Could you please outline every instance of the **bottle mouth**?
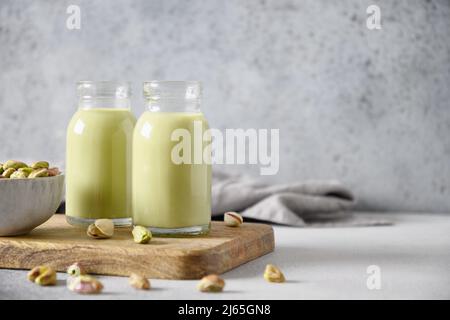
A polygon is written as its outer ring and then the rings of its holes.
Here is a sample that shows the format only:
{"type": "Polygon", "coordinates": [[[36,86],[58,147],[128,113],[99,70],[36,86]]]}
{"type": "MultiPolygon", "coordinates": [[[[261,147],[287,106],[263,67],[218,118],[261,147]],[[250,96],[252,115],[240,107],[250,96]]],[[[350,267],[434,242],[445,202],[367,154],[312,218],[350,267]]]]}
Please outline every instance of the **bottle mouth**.
{"type": "Polygon", "coordinates": [[[200,81],[173,81],[153,80],[143,82],[143,94],[144,98],[150,102],[155,102],[167,100],[176,100],[188,102],[199,102],[201,98],[202,94],[202,86],[200,81]]]}
{"type": "Polygon", "coordinates": [[[93,81],[85,80],[77,82],[77,93],[79,98],[85,100],[101,98],[128,99],[131,95],[131,86],[129,82],[115,81],[93,81]]]}
{"type": "Polygon", "coordinates": [[[103,108],[112,108],[129,109],[130,107],[131,86],[129,82],[115,81],[79,81],[77,84],[77,92],[79,103],[79,107],[84,109],[103,108]]]}

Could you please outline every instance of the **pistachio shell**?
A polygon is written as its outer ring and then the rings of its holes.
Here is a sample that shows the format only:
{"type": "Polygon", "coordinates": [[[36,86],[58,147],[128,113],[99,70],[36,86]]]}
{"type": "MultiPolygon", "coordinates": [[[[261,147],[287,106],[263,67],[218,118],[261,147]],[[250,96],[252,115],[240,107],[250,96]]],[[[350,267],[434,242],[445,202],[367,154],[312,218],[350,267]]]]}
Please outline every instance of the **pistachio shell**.
{"type": "Polygon", "coordinates": [[[96,294],[101,292],[103,288],[102,283],[95,278],[91,276],[87,275],[82,275],[74,277],[69,277],[67,280],[67,285],[68,289],[74,292],[82,294],[96,294]]]}
{"type": "Polygon", "coordinates": [[[130,275],[129,282],[131,286],[137,289],[144,290],[149,290],[150,288],[150,283],[148,279],[140,275],[134,273],[130,275]]]}
{"type": "Polygon", "coordinates": [[[214,275],[209,275],[202,278],[198,284],[197,286],[198,290],[199,290],[203,292],[220,292],[224,289],[225,284],[224,280],[217,275],[212,274],[214,275]]]}
{"type": "Polygon", "coordinates": [[[226,212],[224,215],[224,221],[227,226],[234,227],[238,227],[243,223],[243,219],[241,215],[235,212],[226,212]]]}
{"type": "Polygon", "coordinates": [[[54,285],[56,284],[56,271],[53,269],[47,266],[38,266],[34,268],[28,273],[28,279],[33,282],[34,282],[39,285],[43,286],[54,285]]]}
{"type": "Polygon", "coordinates": [[[94,224],[89,225],[87,231],[87,235],[93,238],[98,239],[103,239],[112,237],[114,232],[114,225],[111,219],[98,219],[96,220],[95,220],[94,224]]]}
{"type": "Polygon", "coordinates": [[[269,282],[273,282],[280,283],[285,282],[285,278],[283,274],[280,269],[275,266],[271,264],[267,264],[265,269],[264,276],[265,279],[269,282]]]}
{"type": "Polygon", "coordinates": [[[56,272],[52,269],[45,271],[43,274],[36,278],[35,283],[42,286],[55,285],[56,283],[56,272]]]}
{"type": "Polygon", "coordinates": [[[56,167],[48,169],[48,175],[51,176],[56,176],[60,174],[60,172],[58,168],[56,167]]]}
{"type": "Polygon", "coordinates": [[[106,238],[97,227],[93,224],[92,224],[88,226],[87,233],[88,236],[95,239],[101,239],[106,238]]]}
{"type": "Polygon", "coordinates": [[[33,163],[30,167],[34,169],[38,169],[45,168],[45,169],[49,168],[49,163],[46,161],[40,161],[33,163]]]}
{"type": "Polygon", "coordinates": [[[33,171],[29,174],[28,178],[34,178],[43,177],[47,177],[48,175],[48,170],[44,168],[40,169],[38,169],[33,171]]]}
{"type": "Polygon", "coordinates": [[[108,237],[112,237],[114,232],[114,223],[109,219],[97,219],[94,224],[102,234],[108,237]]]}
{"type": "Polygon", "coordinates": [[[24,163],[20,161],[12,160],[7,160],[3,165],[3,169],[5,170],[11,168],[16,169],[16,170],[23,167],[27,167],[28,166],[24,163]]]}
{"type": "Polygon", "coordinates": [[[18,171],[13,172],[10,176],[10,179],[22,179],[27,178],[27,174],[24,172],[18,171]]]}
{"type": "Polygon", "coordinates": [[[12,174],[13,173],[16,171],[14,168],[8,168],[7,170],[6,168],[2,174],[3,177],[6,178],[10,178],[10,177],[12,174]]]}
{"type": "Polygon", "coordinates": [[[31,280],[29,281],[34,282],[37,277],[44,272],[44,271],[46,267],[44,266],[37,266],[30,270],[27,275],[28,280],[31,280]]]}

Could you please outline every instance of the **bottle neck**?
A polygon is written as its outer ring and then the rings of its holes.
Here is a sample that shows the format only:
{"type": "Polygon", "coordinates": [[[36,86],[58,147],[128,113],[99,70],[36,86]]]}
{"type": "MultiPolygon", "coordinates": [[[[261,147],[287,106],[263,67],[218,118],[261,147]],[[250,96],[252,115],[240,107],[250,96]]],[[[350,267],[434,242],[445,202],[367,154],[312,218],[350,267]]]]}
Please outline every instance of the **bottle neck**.
{"type": "Polygon", "coordinates": [[[146,103],[147,110],[151,112],[181,112],[196,113],[200,112],[200,105],[198,101],[187,101],[180,99],[164,99],[155,101],[147,98],[146,103]]]}
{"type": "Polygon", "coordinates": [[[197,81],[162,81],[154,80],[144,82],[143,87],[143,92],[146,103],[147,109],[152,112],[193,112],[197,113],[200,112],[201,91],[201,84],[197,81]]]}
{"type": "Polygon", "coordinates": [[[78,104],[79,109],[95,109],[99,108],[104,109],[130,109],[130,99],[131,93],[130,84],[127,82],[105,81],[81,81],[77,83],[78,104]]]}
{"type": "Polygon", "coordinates": [[[119,99],[112,97],[93,97],[88,99],[84,98],[80,98],[78,104],[78,109],[130,109],[131,104],[130,103],[130,99],[119,99]]]}

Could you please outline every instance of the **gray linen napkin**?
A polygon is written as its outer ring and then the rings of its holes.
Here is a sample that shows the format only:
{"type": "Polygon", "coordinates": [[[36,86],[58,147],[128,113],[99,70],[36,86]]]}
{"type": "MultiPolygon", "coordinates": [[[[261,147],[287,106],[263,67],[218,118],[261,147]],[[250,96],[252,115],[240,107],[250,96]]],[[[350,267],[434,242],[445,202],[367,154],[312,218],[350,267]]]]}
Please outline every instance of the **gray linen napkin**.
{"type": "Polygon", "coordinates": [[[367,215],[356,215],[351,210],[356,202],[354,196],[351,191],[335,180],[325,181],[309,181],[286,184],[269,184],[241,175],[232,175],[221,171],[213,170],[212,203],[212,216],[218,216],[227,211],[234,211],[239,212],[245,217],[280,224],[300,227],[313,226],[353,226],[386,225],[391,224],[390,221],[375,219],[367,215]]]}

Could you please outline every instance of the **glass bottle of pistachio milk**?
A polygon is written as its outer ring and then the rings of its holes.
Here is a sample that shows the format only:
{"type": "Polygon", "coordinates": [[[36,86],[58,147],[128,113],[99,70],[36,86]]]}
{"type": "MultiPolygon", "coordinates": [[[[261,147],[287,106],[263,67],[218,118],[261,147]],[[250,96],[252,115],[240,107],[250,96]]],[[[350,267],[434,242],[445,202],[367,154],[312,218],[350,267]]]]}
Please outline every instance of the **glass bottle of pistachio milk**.
{"type": "Polygon", "coordinates": [[[134,132],[133,141],[132,198],[133,224],[147,227],[153,234],[169,236],[198,235],[205,234],[209,231],[211,216],[211,180],[210,149],[207,148],[208,142],[203,140],[203,134],[209,127],[203,114],[200,110],[201,84],[195,81],[150,81],[144,83],[144,96],[147,105],[147,109],[138,120],[134,132]]]}
{"type": "Polygon", "coordinates": [[[115,225],[120,226],[131,225],[131,153],[133,129],[136,121],[130,110],[130,84],[120,82],[105,82],[83,81],[78,83],[77,88],[79,101],[78,109],[71,119],[67,131],[66,158],[66,220],[73,225],[86,225],[91,223],[96,219],[105,218],[112,219],[115,225]]]}

